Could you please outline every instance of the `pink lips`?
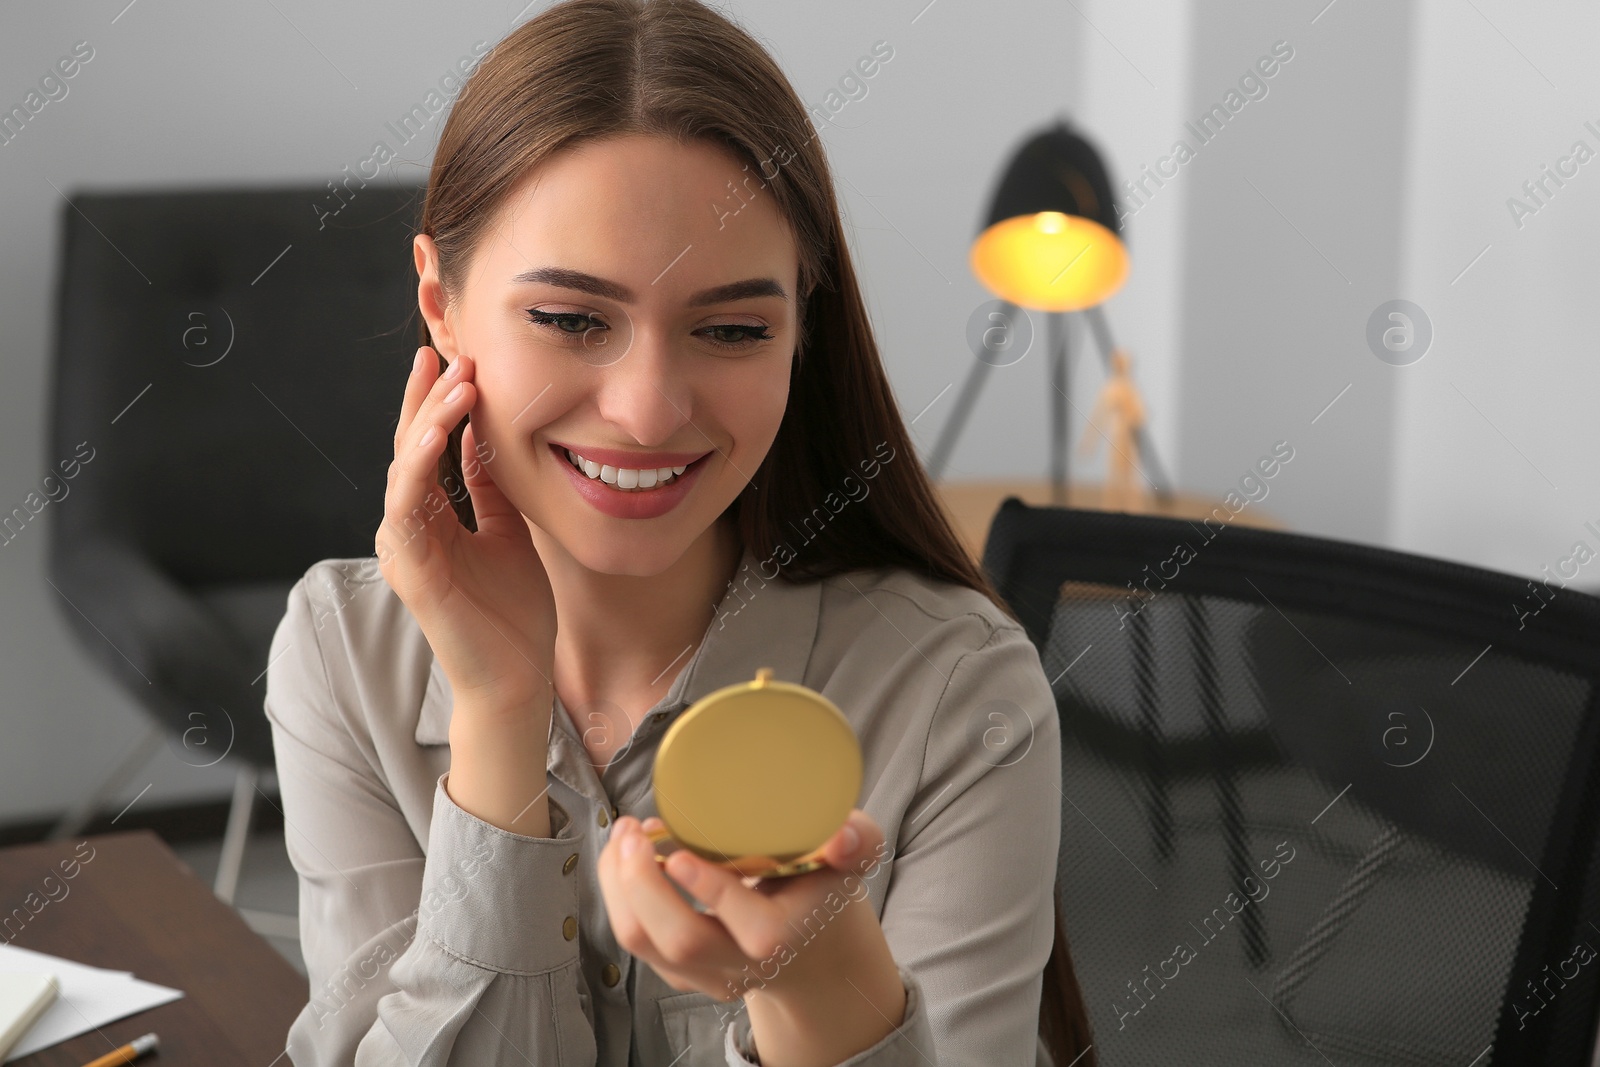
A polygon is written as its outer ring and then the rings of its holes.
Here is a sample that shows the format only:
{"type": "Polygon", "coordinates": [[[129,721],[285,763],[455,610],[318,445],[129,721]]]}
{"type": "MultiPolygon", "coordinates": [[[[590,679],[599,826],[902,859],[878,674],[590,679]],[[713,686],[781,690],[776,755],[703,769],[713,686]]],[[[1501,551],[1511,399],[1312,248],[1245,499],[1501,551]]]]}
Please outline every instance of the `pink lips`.
{"type": "Polygon", "coordinates": [[[684,499],[695,483],[709,453],[697,457],[680,453],[640,454],[611,450],[573,451],[587,459],[614,466],[645,468],[686,465],[686,469],[665,486],[645,491],[624,491],[588,476],[574,467],[565,454],[567,446],[551,443],[550,448],[558,463],[579,495],[598,511],[612,517],[626,519],[646,519],[658,517],[672,510],[684,499]],[[624,463],[615,463],[613,458],[622,458],[624,463]],[[663,456],[672,462],[659,460],[663,456]]]}
{"type": "Polygon", "coordinates": [[[564,450],[570,450],[586,459],[602,464],[620,468],[639,469],[670,467],[690,464],[704,457],[708,452],[639,452],[593,447],[584,447],[560,441],[550,441],[551,446],[565,459],[564,450]]]}

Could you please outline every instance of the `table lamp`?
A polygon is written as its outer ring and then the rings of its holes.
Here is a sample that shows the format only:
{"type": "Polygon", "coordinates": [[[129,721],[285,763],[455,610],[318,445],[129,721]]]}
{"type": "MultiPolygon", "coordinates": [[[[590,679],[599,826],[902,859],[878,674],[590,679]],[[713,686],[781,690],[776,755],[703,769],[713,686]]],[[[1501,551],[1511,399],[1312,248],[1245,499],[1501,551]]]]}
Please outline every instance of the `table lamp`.
{"type": "MultiPolygon", "coordinates": [[[[1006,306],[1002,317],[1008,327],[1016,308],[1046,312],[1049,321],[1052,378],[1050,466],[1053,502],[1065,505],[1067,476],[1068,328],[1066,313],[1084,312],[1109,371],[1114,345],[1101,304],[1120,289],[1129,274],[1128,256],[1108,174],[1095,148],[1059,117],[1055,124],[1032,136],[1015,152],[996,189],[987,217],[970,250],[970,266],[977,278],[1006,306]]],[[[933,449],[929,465],[931,478],[938,479],[991,366],[987,330],[983,345],[933,449]]],[[[1158,499],[1168,501],[1172,495],[1142,427],[1137,432],[1141,460],[1158,499]]]]}

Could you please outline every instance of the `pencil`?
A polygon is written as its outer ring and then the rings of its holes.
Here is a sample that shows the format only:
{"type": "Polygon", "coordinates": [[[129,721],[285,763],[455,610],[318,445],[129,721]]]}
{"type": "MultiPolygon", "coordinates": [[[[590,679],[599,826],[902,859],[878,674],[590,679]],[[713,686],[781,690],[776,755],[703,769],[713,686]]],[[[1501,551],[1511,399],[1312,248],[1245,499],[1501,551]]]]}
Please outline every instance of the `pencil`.
{"type": "Polygon", "coordinates": [[[145,1053],[156,1049],[158,1044],[157,1034],[149,1033],[83,1066],[85,1067],[115,1067],[132,1062],[145,1053]]]}

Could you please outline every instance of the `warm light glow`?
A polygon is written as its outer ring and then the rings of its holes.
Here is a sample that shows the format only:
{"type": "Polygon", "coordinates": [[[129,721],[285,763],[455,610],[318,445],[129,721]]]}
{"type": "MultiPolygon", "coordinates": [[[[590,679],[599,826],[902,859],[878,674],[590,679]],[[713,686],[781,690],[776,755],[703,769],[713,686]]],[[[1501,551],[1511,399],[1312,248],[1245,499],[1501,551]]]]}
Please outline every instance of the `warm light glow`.
{"type": "Polygon", "coordinates": [[[1039,232],[1049,234],[1061,233],[1067,224],[1068,216],[1061,212],[1045,211],[1034,216],[1034,225],[1039,232]]]}
{"type": "Polygon", "coordinates": [[[1125,282],[1130,267],[1125,246],[1109,229],[1092,220],[1050,211],[1004,219],[985,230],[972,245],[970,266],[982,283],[998,297],[1021,307],[1043,311],[1075,311],[1094,306],[1111,297],[1125,282]]]}

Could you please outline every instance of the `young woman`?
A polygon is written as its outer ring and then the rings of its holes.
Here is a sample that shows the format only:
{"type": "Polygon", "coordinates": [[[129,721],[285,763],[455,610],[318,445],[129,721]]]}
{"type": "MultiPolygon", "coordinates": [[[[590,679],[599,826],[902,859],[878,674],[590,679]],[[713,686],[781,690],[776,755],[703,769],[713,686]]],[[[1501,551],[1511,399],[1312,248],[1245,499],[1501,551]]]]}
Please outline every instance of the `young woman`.
{"type": "Polygon", "coordinates": [[[815,126],[772,58],[747,34],[696,0],[568,0],[516,28],[472,73],[442,131],[414,250],[423,341],[404,393],[374,558],[320,561],[294,588],[273,645],[265,707],[272,726],[312,996],[287,1041],[293,1063],[652,1067],[762,1063],[768,1067],[1089,1064],[1087,1028],[1055,904],[1060,805],[1059,724],[1036,650],[957,540],[908,439],[873,341],[815,126]],[[765,667],[828,695],[848,716],[864,750],[862,804],[826,845],[824,870],[756,886],[683,850],[658,867],[649,840],[652,761],[664,731],[697,698],[765,667]]]}

